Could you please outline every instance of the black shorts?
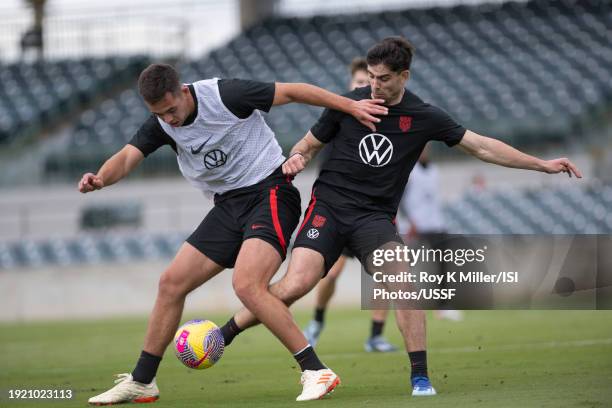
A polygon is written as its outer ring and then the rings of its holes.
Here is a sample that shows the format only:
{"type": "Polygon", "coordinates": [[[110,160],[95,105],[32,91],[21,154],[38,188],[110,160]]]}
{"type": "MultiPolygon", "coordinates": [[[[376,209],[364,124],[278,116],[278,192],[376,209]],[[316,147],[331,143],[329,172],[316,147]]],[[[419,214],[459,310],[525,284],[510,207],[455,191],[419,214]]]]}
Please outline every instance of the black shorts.
{"type": "Polygon", "coordinates": [[[231,269],[235,264],[242,242],[250,238],[259,238],[271,244],[279,253],[284,261],[291,236],[298,223],[301,210],[301,204],[299,192],[291,183],[291,178],[283,175],[280,166],[274,173],[255,185],[229,191],[225,193],[215,195],[213,208],[206,216],[202,222],[186,241],[219,265],[231,269]]]}
{"type": "Polygon", "coordinates": [[[312,249],[322,254],[325,262],[325,275],[329,270],[346,248],[359,259],[363,266],[367,265],[367,259],[374,250],[389,242],[404,243],[397,232],[393,215],[383,212],[361,209],[338,209],[329,203],[324,201],[313,192],[309,206],[305,213],[304,220],[301,225],[293,247],[303,247],[312,249]]]}
{"type": "Polygon", "coordinates": [[[343,248],[341,255],[346,257],[349,258],[354,258],[355,256],[355,255],[349,248],[345,247],[346,248],[343,248]]]}

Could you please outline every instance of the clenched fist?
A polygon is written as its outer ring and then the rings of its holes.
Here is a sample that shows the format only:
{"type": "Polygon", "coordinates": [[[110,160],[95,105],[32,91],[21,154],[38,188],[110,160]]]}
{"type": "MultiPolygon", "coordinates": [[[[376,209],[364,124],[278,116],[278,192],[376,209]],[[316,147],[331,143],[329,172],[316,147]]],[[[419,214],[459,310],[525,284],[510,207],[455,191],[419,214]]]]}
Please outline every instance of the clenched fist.
{"type": "Polygon", "coordinates": [[[96,190],[102,189],[104,186],[102,179],[96,175],[92,173],[85,173],[82,177],[78,184],[78,188],[81,193],[87,193],[96,190]]]}
{"type": "Polygon", "coordinates": [[[300,172],[305,168],[306,164],[306,160],[301,153],[294,153],[283,163],[282,168],[283,174],[286,175],[294,176],[300,172]]]}

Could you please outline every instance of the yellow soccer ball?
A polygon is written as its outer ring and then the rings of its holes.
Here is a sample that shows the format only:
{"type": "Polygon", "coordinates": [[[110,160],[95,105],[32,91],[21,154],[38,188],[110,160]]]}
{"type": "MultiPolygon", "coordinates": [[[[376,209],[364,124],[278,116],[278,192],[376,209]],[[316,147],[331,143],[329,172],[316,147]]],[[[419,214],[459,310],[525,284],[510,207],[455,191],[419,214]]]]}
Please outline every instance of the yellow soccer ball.
{"type": "Polygon", "coordinates": [[[177,331],[174,338],[174,350],[177,357],[185,366],[195,369],[203,369],[208,368],[215,364],[223,355],[224,347],[224,340],[221,332],[216,324],[208,320],[192,320],[183,324],[177,331]]]}

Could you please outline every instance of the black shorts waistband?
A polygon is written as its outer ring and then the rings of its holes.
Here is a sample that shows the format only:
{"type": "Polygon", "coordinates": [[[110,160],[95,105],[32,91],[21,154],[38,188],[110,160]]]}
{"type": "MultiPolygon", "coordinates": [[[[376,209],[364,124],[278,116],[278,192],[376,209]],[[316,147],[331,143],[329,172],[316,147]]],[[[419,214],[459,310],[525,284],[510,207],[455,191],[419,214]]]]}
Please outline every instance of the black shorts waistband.
{"type": "Polygon", "coordinates": [[[214,194],[214,203],[217,204],[230,198],[259,191],[272,185],[281,184],[291,184],[294,176],[285,176],[282,171],[282,166],[279,166],[274,172],[259,182],[253,185],[230,190],[221,194],[214,194]]]}

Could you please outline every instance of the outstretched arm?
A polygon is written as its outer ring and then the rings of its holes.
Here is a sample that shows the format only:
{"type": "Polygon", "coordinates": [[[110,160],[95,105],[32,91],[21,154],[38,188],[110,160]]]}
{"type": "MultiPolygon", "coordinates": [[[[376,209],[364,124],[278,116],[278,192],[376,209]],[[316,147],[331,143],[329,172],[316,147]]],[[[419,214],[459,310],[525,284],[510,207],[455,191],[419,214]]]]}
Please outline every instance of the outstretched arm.
{"type": "Polygon", "coordinates": [[[381,120],[372,115],[386,115],[388,112],[388,108],[381,105],[385,101],[380,99],[365,99],[357,101],[335,94],[313,85],[302,83],[276,83],[273,105],[282,105],[294,102],[324,107],[349,114],[373,131],[376,131],[375,124],[381,120]]]}
{"type": "Polygon", "coordinates": [[[293,176],[301,172],[316,154],[321,150],[324,145],[325,144],[321,142],[309,131],[301,140],[297,142],[295,146],[291,149],[290,156],[282,166],[283,174],[293,176]]]}
{"type": "Polygon", "coordinates": [[[143,153],[137,148],[128,144],[122,149],[106,161],[99,170],[97,174],[87,173],[83,175],[77,187],[81,193],[87,193],[111,185],[115,183],[130,173],[144,158],[143,153]]]}
{"type": "Polygon", "coordinates": [[[572,174],[579,178],[582,178],[582,174],[574,164],[567,158],[561,158],[547,161],[524,153],[510,146],[499,140],[480,135],[469,130],[467,130],[458,146],[468,153],[486,162],[492,163],[507,167],[539,171],[551,174],[563,172],[568,174],[570,178],[572,174]]]}

